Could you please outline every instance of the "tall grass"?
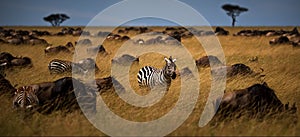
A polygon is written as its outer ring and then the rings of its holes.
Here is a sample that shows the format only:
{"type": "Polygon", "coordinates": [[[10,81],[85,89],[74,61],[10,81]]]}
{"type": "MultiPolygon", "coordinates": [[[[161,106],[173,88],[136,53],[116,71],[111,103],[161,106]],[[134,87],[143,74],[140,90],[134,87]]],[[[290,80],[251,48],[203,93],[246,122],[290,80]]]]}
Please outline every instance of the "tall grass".
{"type": "MultiPolygon", "coordinates": [[[[300,48],[294,48],[289,45],[269,46],[268,41],[275,37],[242,37],[229,35],[231,36],[218,36],[220,42],[224,51],[227,64],[243,63],[249,66],[256,72],[261,72],[262,67],[265,77],[245,76],[237,76],[227,79],[226,91],[232,91],[236,89],[246,88],[256,83],[267,82],[270,87],[276,91],[276,94],[283,103],[292,102],[300,102],[300,48]],[[250,62],[247,60],[255,56],[259,57],[257,62],[250,62]]],[[[300,125],[291,126],[290,120],[286,119],[275,121],[271,119],[267,119],[261,122],[254,120],[246,120],[240,119],[235,121],[224,123],[220,122],[218,127],[207,125],[201,128],[197,126],[209,93],[211,81],[210,68],[199,68],[200,86],[200,93],[196,104],[194,110],[187,120],[177,129],[169,135],[194,135],[198,136],[203,135],[207,136],[214,135],[270,135],[300,135],[300,125]]],[[[12,101],[5,96],[0,97],[1,102],[0,109],[1,113],[0,122],[0,135],[58,135],[62,136],[81,135],[105,135],[92,126],[86,118],[78,112],[65,115],[59,112],[48,115],[35,114],[31,117],[24,120],[22,114],[18,113],[11,109],[12,101]]],[[[14,68],[6,71],[6,77],[11,83],[17,87],[30,84],[49,81],[53,81],[68,75],[50,75],[47,66],[50,61],[55,58],[69,60],[73,60],[73,54],[60,53],[56,55],[44,55],[45,46],[39,45],[16,45],[2,44],[0,47],[0,52],[9,52],[16,56],[18,55],[30,57],[33,63],[33,67],[19,68],[14,68]]],[[[180,93],[180,79],[177,78],[172,84],[170,89],[162,99],[156,104],[148,108],[140,108],[132,106],[123,101],[111,90],[104,93],[101,96],[104,101],[114,113],[126,119],[134,121],[150,121],[159,118],[170,111],[177,100],[180,93]]],[[[148,94],[137,86],[136,75],[139,69],[147,64],[159,68],[164,66],[163,55],[155,53],[148,53],[140,57],[140,63],[132,65],[129,73],[131,86],[138,94],[143,95],[148,94]]],[[[123,43],[112,41],[105,41],[104,46],[109,54],[105,55],[99,54],[96,58],[96,62],[101,71],[94,76],[97,78],[109,76],[111,72],[111,60],[123,43]]],[[[194,37],[181,40],[194,59],[198,59],[206,54],[194,37]]],[[[70,41],[74,43],[80,37],[68,36],[44,36],[43,38],[55,46],[60,45],[64,45],[70,41]]],[[[243,29],[287,29],[291,31],[292,27],[226,27],[225,29],[229,30],[231,34],[243,29]]],[[[14,29],[31,30],[47,30],[53,33],[60,31],[61,28],[39,27],[17,27],[14,29]]],[[[153,26],[152,30],[162,30],[163,28],[153,26]]],[[[135,35],[130,32],[129,36],[135,35]]]]}

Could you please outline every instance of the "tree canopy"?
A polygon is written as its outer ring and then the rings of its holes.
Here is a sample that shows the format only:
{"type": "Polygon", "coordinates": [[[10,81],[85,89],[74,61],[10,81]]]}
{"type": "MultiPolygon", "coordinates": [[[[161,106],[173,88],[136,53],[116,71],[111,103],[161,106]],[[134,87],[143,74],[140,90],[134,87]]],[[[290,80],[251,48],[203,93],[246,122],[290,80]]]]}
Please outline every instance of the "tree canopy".
{"type": "Polygon", "coordinates": [[[236,17],[240,15],[240,13],[245,12],[249,11],[248,10],[247,8],[238,6],[239,5],[224,4],[222,7],[222,9],[226,11],[227,15],[231,17],[232,19],[232,24],[233,28],[235,26],[236,18],[236,17]]]}
{"type": "Polygon", "coordinates": [[[52,14],[48,16],[43,18],[44,20],[45,21],[51,23],[52,26],[60,26],[61,23],[68,19],[70,19],[70,17],[65,14],[59,13],[55,14],[52,14]]]}

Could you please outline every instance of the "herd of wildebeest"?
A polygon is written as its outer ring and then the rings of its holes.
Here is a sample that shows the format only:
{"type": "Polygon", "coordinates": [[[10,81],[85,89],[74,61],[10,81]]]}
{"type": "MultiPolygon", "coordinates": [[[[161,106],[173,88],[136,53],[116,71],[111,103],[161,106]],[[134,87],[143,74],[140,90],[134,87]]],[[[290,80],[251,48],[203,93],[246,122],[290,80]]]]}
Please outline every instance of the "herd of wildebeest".
{"type": "MultiPolygon", "coordinates": [[[[33,30],[31,31],[8,29],[0,27],[0,44],[10,44],[13,46],[20,46],[24,44],[31,45],[45,45],[45,54],[56,54],[60,52],[72,53],[75,46],[79,44],[84,45],[90,45],[87,52],[93,52],[106,53],[105,45],[94,46],[91,40],[87,39],[83,39],[74,43],[69,42],[64,45],[54,46],[45,40],[40,38],[42,36],[63,36],[67,35],[80,36],[104,37],[108,41],[118,41],[122,42],[130,40],[139,45],[164,44],[170,44],[180,45],[181,39],[187,39],[192,37],[212,35],[230,35],[230,32],[221,27],[216,27],[215,32],[209,31],[202,31],[184,28],[185,27],[166,27],[162,32],[154,31],[147,27],[127,27],[121,28],[115,33],[101,31],[95,34],[85,31],[80,28],[71,28],[73,27],[64,28],[59,32],[55,33],[51,33],[47,31],[41,31],[33,30]],[[154,34],[159,33],[167,35],[169,37],[162,37],[160,36],[146,40],[142,39],[135,40],[126,35],[131,31],[138,33],[136,34],[149,33],[154,34]]],[[[16,66],[31,66],[34,64],[29,57],[15,56],[5,51],[1,51],[0,58],[1,71],[0,84],[0,92],[1,96],[8,95],[12,102],[17,99],[15,92],[21,88],[30,88],[33,90],[38,102],[34,110],[46,114],[59,110],[70,112],[80,108],[76,100],[83,100],[84,103],[80,105],[83,109],[85,107],[96,113],[96,93],[93,93],[91,89],[79,80],[71,77],[65,77],[52,82],[47,82],[28,85],[24,87],[15,88],[5,77],[5,71],[16,66]],[[78,83],[80,92],[76,93],[73,84],[78,83]]],[[[241,117],[246,116],[253,118],[260,118],[278,114],[285,114],[293,116],[297,119],[297,110],[296,105],[283,104],[278,98],[273,90],[265,83],[261,84],[256,84],[244,89],[237,90],[233,92],[226,92],[222,100],[220,99],[220,106],[216,113],[215,117],[221,120],[241,117]]],[[[272,46],[279,44],[289,44],[295,47],[300,47],[300,35],[296,27],[292,31],[282,30],[242,30],[232,35],[235,36],[267,36],[277,36],[277,38],[270,40],[269,44],[272,46]]],[[[210,64],[217,64],[223,69],[227,69],[227,77],[232,77],[238,75],[246,75],[250,76],[262,74],[259,72],[255,72],[247,65],[239,63],[228,66],[224,66],[218,58],[212,55],[208,55],[195,60],[195,64],[200,68],[206,67],[210,67],[210,64]]],[[[114,90],[113,81],[117,82],[115,78],[111,77],[100,78],[96,79],[97,91],[101,93],[107,90],[114,90]]],[[[139,62],[139,58],[126,54],[117,59],[112,59],[112,63],[129,64],[134,61],[139,62]]],[[[190,71],[184,69],[180,71],[180,77],[186,73],[190,73],[190,71]]],[[[212,73],[217,73],[217,70],[212,70],[212,73]]],[[[256,57],[250,61],[257,61],[256,57]]],[[[118,88],[123,87],[120,84],[118,88]]]]}

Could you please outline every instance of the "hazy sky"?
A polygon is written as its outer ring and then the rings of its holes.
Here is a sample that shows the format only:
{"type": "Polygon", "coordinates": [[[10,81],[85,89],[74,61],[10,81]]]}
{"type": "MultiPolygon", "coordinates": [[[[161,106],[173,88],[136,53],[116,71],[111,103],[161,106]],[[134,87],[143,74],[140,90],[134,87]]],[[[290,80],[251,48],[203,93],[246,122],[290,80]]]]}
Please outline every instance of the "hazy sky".
{"type": "MultiPolygon", "coordinates": [[[[182,2],[190,6],[204,16],[209,23],[214,26],[231,26],[231,19],[221,8],[222,5],[227,3],[240,5],[249,9],[249,11],[241,14],[237,19],[236,26],[300,26],[300,0],[179,0],[182,2]]],[[[92,18],[105,9],[117,3],[121,0],[49,0],[1,0],[0,9],[0,26],[9,25],[15,25],[46,26],[51,24],[44,22],[42,18],[52,13],[65,13],[72,18],[61,24],[65,26],[72,25],[85,25],[89,23],[92,18]]],[[[166,21],[152,19],[140,19],[142,20],[132,21],[126,25],[169,25],[172,24],[166,21]]],[[[168,12],[168,6],[163,9],[152,9],[162,13],[168,12]]],[[[138,7],[129,7],[124,11],[120,11],[125,13],[137,8],[138,7]]],[[[175,15],[187,16],[189,15],[182,15],[183,11],[171,12],[175,15]]],[[[148,5],[145,4],[141,5],[137,5],[141,10],[148,5]]],[[[159,2],[152,2],[155,4],[159,5],[159,2]]],[[[114,18],[112,17],[108,17],[107,19],[114,18]]]]}

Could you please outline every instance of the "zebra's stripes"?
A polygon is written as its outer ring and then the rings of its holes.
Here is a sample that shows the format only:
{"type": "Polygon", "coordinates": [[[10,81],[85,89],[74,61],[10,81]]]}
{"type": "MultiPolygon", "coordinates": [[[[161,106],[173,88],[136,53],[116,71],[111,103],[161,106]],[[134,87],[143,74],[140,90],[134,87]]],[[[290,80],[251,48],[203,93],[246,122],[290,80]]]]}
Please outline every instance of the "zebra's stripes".
{"type": "Polygon", "coordinates": [[[150,66],[146,66],[140,69],[137,75],[139,85],[143,87],[150,87],[151,89],[157,86],[165,86],[169,87],[171,83],[171,79],[175,79],[176,77],[176,65],[175,63],[176,59],[172,59],[172,56],[169,57],[171,58],[165,58],[166,64],[162,69],[158,69],[154,67],[150,66]]]}
{"type": "Polygon", "coordinates": [[[55,59],[49,62],[51,63],[48,64],[48,68],[50,72],[50,74],[60,74],[64,73],[68,72],[66,73],[71,73],[72,71],[73,68],[75,73],[80,72],[86,73],[88,71],[82,67],[81,66],[81,65],[77,63],[72,63],[74,62],[63,60],[55,59]]]}
{"type": "Polygon", "coordinates": [[[38,105],[39,104],[39,100],[35,93],[35,92],[31,86],[25,86],[18,88],[15,93],[15,96],[13,102],[13,107],[16,108],[18,107],[23,108],[30,108],[34,106],[34,105],[38,105]]]}

